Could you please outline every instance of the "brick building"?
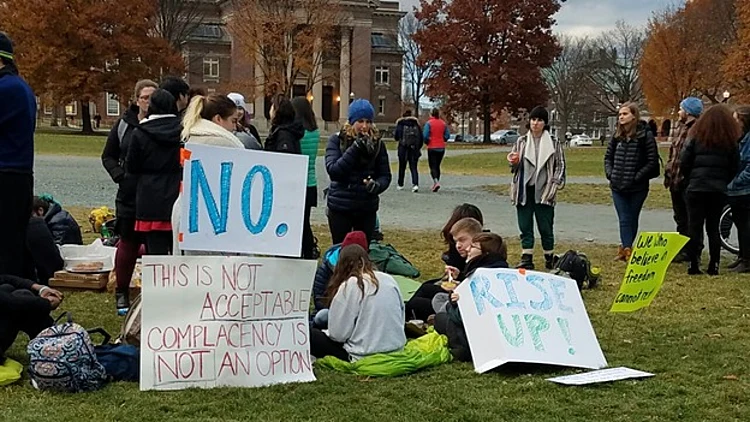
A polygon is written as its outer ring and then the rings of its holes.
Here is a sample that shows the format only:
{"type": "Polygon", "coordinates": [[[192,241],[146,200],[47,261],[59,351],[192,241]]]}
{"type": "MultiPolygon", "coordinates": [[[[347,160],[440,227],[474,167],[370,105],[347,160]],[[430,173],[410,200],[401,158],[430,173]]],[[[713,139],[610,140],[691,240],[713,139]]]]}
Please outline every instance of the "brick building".
{"type": "MultiPolygon", "coordinates": [[[[306,96],[310,99],[322,130],[336,131],[347,118],[349,102],[355,98],[367,98],[376,110],[376,122],[386,125],[394,122],[401,115],[402,53],[397,44],[396,37],[399,19],[405,14],[399,11],[399,1],[369,0],[341,0],[344,25],[336,29],[336,49],[325,52],[319,79],[310,88],[305,80],[296,81],[292,91],[294,96],[306,96]]],[[[204,0],[203,21],[184,45],[182,52],[186,62],[186,79],[192,87],[203,87],[209,92],[229,93],[236,82],[263,76],[256,69],[251,58],[244,57],[234,46],[225,24],[231,13],[230,2],[204,0]]],[[[113,122],[124,110],[124,106],[106,92],[92,102],[91,116],[100,114],[104,124],[113,122]]],[[[251,106],[259,130],[268,129],[269,100],[262,91],[254,92],[242,92],[251,106]]],[[[74,103],[66,106],[66,114],[75,120],[80,118],[80,108],[74,103]]],[[[49,118],[52,114],[52,109],[46,106],[42,112],[49,118]]],[[[262,86],[262,80],[255,79],[255,85],[262,86]]]]}

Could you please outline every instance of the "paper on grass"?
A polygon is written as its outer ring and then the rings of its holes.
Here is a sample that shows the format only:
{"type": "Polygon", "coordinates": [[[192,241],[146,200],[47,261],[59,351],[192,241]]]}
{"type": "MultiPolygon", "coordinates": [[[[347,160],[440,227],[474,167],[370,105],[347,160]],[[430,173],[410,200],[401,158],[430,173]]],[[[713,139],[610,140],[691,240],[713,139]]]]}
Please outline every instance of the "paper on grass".
{"type": "Polygon", "coordinates": [[[654,374],[628,368],[624,367],[617,367],[573,375],[550,378],[546,380],[565,385],[584,385],[596,383],[617,381],[627,379],[653,377],[654,374]]]}

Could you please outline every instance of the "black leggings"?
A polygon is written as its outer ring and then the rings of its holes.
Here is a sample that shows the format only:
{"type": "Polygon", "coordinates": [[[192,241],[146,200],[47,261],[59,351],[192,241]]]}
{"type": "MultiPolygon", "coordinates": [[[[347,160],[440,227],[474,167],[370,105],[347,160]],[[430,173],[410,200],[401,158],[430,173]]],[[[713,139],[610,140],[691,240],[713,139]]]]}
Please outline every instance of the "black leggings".
{"type": "Polygon", "coordinates": [[[315,246],[315,238],[312,230],[310,221],[312,208],[317,206],[317,186],[307,187],[305,205],[305,210],[303,223],[302,246],[301,257],[304,259],[317,259],[314,253],[315,246]]]}
{"type": "Polygon", "coordinates": [[[33,193],[33,176],[29,174],[12,173],[0,171],[0,274],[8,274],[21,277],[25,275],[26,268],[24,261],[26,242],[26,231],[31,214],[33,193]]]}
{"type": "Polygon", "coordinates": [[[726,201],[726,195],[718,192],[687,192],[686,197],[688,208],[688,214],[690,238],[690,255],[692,260],[697,262],[700,257],[702,240],[704,235],[704,225],[709,241],[709,248],[710,262],[718,264],[720,261],[720,239],[719,222],[722,211],[726,201]]]}
{"type": "Polygon", "coordinates": [[[412,186],[419,186],[418,163],[420,155],[420,150],[416,148],[410,148],[399,144],[398,149],[398,158],[399,162],[398,175],[398,186],[403,187],[405,180],[405,174],[407,163],[411,173],[412,186]]]}
{"type": "Polygon", "coordinates": [[[363,231],[367,238],[368,243],[373,240],[377,216],[377,212],[341,212],[333,211],[328,209],[328,217],[329,227],[334,245],[342,243],[347,234],[352,231],[363,231]]]}
{"type": "MultiPolygon", "coordinates": [[[[2,363],[4,353],[14,342],[19,332],[25,332],[31,340],[43,330],[53,325],[53,321],[48,313],[38,313],[30,311],[20,313],[7,313],[0,309],[0,363],[2,363]]],[[[7,295],[9,301],[16,297],[20,300],[28,300],[27,296],[37,296],[29,290],[17,290],[11,291],[5,287],[10,287],[8,285],[0,287],[0,295],[7,295]]]]}
{"type": "Polygon", "coordinates": [[[432,300],[437,293],[445,293],[446,291],[440,286],[434,283],[440,280],[438,278],[433,280],[429,280],[423,283],[414,294],[410,300],[405,305],[406,310],[405,314],[406,320],[415,319],[426,321],[430,315],[435,314],[432,304],[432,300]]]}
{"type": "Polygon", "coordinates": [[[739,254],[739,258],[747,260],[750,260],[750,194],[741,196],[729,197],[729,202],[731,206],[732,219],[737,227],[740,253],[739,254]]]}
{"type": "Polygon", "coordinates": [[[322,358],[328,356],[333,356],[344,361],[349,362],[350,360],[350,356],[343,347],[343,344],[331,340],[322,330],[315,328],[310,328],[310,346],[311,354],[317,358],[322,358]]]}
{"type": "Polygon", "coordinates": [[[171,231],[152,231],[145,233],[146,247],[146,253],[149,255],[169,255],[172,253],[173,245],[173,237],[171,231]]]}
{"type": "Polygon", "coordinates": [[[445,149],[428,149],[428,161],[431,175],[434,181],[439,181],[441,176],[441,172],[440,167],[445,154],[445,149]]]}

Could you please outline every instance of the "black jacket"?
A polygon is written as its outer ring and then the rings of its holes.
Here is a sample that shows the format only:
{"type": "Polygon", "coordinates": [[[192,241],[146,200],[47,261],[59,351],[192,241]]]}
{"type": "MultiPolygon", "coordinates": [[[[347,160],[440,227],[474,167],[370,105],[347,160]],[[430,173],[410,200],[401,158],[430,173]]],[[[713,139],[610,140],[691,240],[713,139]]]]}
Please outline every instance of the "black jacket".
{"type": "Polygon", "coordinates": [[[37,280],[41,284],[47,285],[49,281],[54,275],[55,272],[63,269],[64,263],[59,250],[54,241],[52,234],[44,220],[39,217],[32,217],[29,222],[26,233],[26,245],[32,261],[27,267],[27,278],[37,280]]]}
{"type": "Polygon", "coordinates": [[[687,192],[717,192],[726,193],[728,184],[732,181],[737,172],[739,164],[739,154],[737,144],[733,142],[730,149],[709,148],[704,144],[693,139],[689,139],[684,147],[680,156],[680,172],[684,179],[684,184],[687,192]]]}
{"type": "Polygon", "coordinates": [[[370,150],[361,150],[352,146],[355,140],[342,132],[331,136],[328,141],[325,156],[326,169],[331,182],[327,194],[327,205],[329,209],[338,212],[376,212],[379,208],[379,194],[383,193],[389,187],[392,178],[387,151],[385,146],[380,139],[373,139],[370,144],[375,146],[370,150]],[[379,186],[373,193],[368,192],[364,182],[368,177],[377,182],[379,186]]]}
{"type": "Polygon", "coordinates": [[[604,159],[606,177],[610,182],[611,189],[620,192],[635,192],[649,189],[649,180],[659,173],[660,169],[658,148],[655,140],[646,123],[642,121],[637,124],[635,137],[631,139],[620,139],[615,136],[609,142],[604,159]]]}
{"type": "Polygon", "coordinates": [[[297,121],[272,127],[271,131],[265,143],[265,150],[272,152],[279,152],[297,154],[301,154],[301,140],[304,135],[304,127],[297,121]]]}
{"type": "Polygon", "coordinates": [[[130,144],[130,138],[135,127],[139,126],[138,117],[139,109],[136,105],[132,105],[116,123],[111,130],[102,154],[102,162],[104,167],[114,182],[118,184],[118,189],[116,197],[116,214],[118,218],[131,219],[135,218],[135,202],[136,182],[135,178],[127,174],[124,164],[130,144]],[[123,136],[120,138],[120,130],[121,122],[125,122],[126,126],[123,136]]]}
{"type": "Polygon", "coordinates": [[[180,119],[176,116],[170,115],[145,121],[133,132],[130,146],[126,159],[126,171],[137,178],[135,219],[143,221],[160,221],[165,222],[171,220],[172,208],[178,196],[182,172],[180,161],[180,150],[182,146],[180,133],[182,129],[180,119]]]}
{"type": "Polygon", "coordinates": [[[403,132],[405,127],[415,127],[418,129],[419,145],[415,148],[419,149],[424,142],[423,133],[420,127],[419,122],[417,118],[413,116],[409,116],[397,120],[396,125],[396,129],[394,135],[394,139],[399,142],[399,146],[406,146],[402,144],[403,132]]]}
{"type": "Polygon", "coordinates": [[[4,275],[0,274],[0,320],[10,314],[17,319],[32,318],[36,318],[47,316],[51,310],[51,305],[49,301],[40,297],[32,291],[33,281],[10,275],[4,275]],[[18,294],[20,293],[29,293],[27,294],[18,294]]]}
{"type": "Polygon", "coordinates": [[[44,217],[44,219],[54,239],[55,243],[62,245],[72,244],[73,245],[82,245],[83,241],[80,227],[77,222],[68,211],[62,209],[61,205],[53,201],[44,217]]]}

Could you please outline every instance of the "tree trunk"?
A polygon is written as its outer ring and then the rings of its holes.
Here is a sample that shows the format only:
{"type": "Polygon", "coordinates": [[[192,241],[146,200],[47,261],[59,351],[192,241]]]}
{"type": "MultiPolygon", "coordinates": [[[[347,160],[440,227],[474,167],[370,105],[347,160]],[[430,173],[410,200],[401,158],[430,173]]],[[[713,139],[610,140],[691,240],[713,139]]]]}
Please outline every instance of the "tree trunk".
{"type": "Polygon", "coordinates": [[[81,108],[81,116],[82,120],[81,124],[82,128],[82,133],[87,134],[92,134],[94,133],[91,121],[89,102],[86,100],[80,100],[81,108]]]}
{"type": "Polygon", "coordinates": [[[59,107],[55,104],[52,108],[52,114],[50,126],[53,127],[58,127],[59,125],[58,121],[59,117],[59,107]]]}
{"type": "Polygon", "coordinates": [[[491,124],[490,107],[489,100],[485,99],[482,103],[483,126],[484,138],[483,143],[491,143],[491,137],[490,139],[491,131],[491,124]]]}

